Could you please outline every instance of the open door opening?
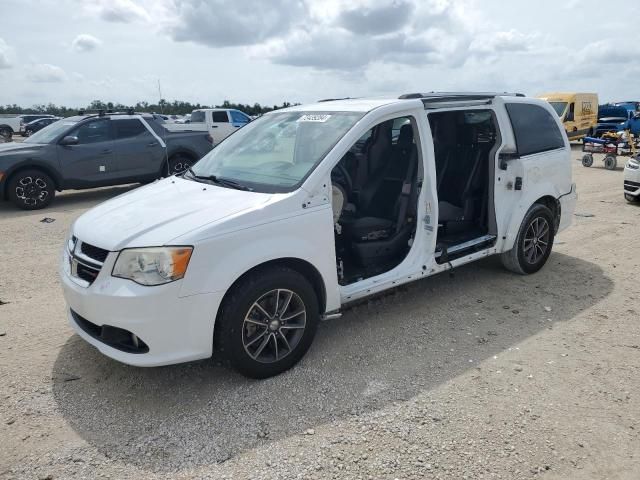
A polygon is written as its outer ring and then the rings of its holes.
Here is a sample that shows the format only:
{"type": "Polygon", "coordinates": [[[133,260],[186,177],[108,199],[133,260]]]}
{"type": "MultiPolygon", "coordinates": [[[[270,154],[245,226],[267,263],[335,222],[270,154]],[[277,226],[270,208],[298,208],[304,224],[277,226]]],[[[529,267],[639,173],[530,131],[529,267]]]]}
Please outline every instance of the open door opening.
{"type": "Polygon", "coordinates": [[[402,262],[409,252],[415,235],[417,204],[422,176],[421,153],[414,137],[416,131],[414,118],[402,117],[381,123],[368,131],[344,156],[332,171],[333,206],[338,277],[340,285],[348,285],[391,270],[402,262]]]}
{"type": "Polygon", "coordinates": [[[438,230],[435,256],[438,263],[445,263],[465,255],[487,248],[495,243],[496,237],[493,186],[495,171],[495,155],[497,150],[499,133],[493,113],[489,110],[468,110],[432,113],[428,116],[434,143],[438,204],[438,230]]]}

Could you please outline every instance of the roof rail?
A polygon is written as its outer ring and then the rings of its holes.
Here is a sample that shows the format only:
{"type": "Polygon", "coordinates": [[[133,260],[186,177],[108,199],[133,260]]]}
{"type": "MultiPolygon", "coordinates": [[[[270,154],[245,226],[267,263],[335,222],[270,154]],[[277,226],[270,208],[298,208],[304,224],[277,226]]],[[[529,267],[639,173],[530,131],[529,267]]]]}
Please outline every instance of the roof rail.
{"type": "Polygon", "coordinates": [[[331,98],[318,100],[317,103],[319,103],[344,100],[352,99],[354,97],[344,97],[342,98],[331,98]]]}
{"type": "Polygon", "coordinates": [[[111,109],[84,110],[84,109],[79,110],[77,114],[89,117],[103,117],[107,115],[135,115],[136,113],[133,108],[127,108],[126,111],[115,111],[111,109]]]}
{"type": "Polygon", "coordinates": [[[432,92],[425,93],[409,93],[401,95],[397,98],[402,99],[422,99],[428,101],[438,102],[460,100],[476,100],[491,99],[500,96],[509,96],[524,97],[525,95],[521,93],[497,92],[432,92]]]}

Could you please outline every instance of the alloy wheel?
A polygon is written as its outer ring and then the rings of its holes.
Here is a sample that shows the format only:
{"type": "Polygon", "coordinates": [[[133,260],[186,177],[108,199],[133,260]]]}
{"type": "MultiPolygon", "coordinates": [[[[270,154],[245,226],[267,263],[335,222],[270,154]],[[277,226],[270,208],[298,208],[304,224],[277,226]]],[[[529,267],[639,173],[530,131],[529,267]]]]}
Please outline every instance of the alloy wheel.
{"type": "Polygon", "coordinates": [[[524,240],[524,257],[529,264],[536,264],[546,253],[549,247],[550,233],[550,226],[546,219],[541,217],[537,217],[532,220],[527,229],[524,240]]]}
{"type": "Polygon", "coordinates": [[[45,201],[49,195],[47,183],[40,177],[27,176],[20,179],[15,189],[16,197],[24,202],[24,204],[32,206],[45,201]]]}
{"type": "Polygon", "coordinates": [[[303,336],[306,325],[306,307],[300,296],[291,290],[285,289],[274,289],[264,294],[252,304],[244,319],[242,329],[242,340],[245,351],[253,360],[262,363],[273,363],[281,360],[293,352],[303,336]]]}

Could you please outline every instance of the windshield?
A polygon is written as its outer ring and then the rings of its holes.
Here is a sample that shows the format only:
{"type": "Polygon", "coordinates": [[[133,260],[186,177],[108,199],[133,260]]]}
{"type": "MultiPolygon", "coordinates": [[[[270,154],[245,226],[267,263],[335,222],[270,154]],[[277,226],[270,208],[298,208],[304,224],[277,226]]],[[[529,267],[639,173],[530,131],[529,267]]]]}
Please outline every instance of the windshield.
{"type": "Polygon", "coordinates": [[[562,116],[565,111],[567,106],[567,102],[549,102],[556,112],[559,117],[563,117],[562,116]]]}
{"type": "Polygon", "coordinates": [[[296,111],[268,114],[250,123],[226,139],[193,166],[194,173],[202,177],[213,176],[234,181],[258,191],[271,193],[291,191],[298,187],[330,150],[363,115],[362,113],[340,112],[304,112],[296,111]]]}
{"type": "Polygon", "coordinates": [[[78,122],[66,120],[59,120],[47,126],[25,139],[23,143],[49,143],[63,133],[78,122]]]}

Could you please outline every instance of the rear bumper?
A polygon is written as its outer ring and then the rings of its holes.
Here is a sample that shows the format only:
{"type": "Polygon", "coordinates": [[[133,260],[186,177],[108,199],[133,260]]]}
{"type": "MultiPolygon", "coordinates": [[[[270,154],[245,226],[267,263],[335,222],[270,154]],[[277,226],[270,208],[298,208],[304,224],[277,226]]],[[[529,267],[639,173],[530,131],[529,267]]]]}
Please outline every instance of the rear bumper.
{"type": "Polygon", "coordinates": [[[577,196],[576,185],[574,182],[571,187],[571,191],[567,194],[563,195],[559,198],[561,209],[561,214],[558,231],[559,232],[567,228],[572,224],[576,205],[577,201],[577,196]]]}

